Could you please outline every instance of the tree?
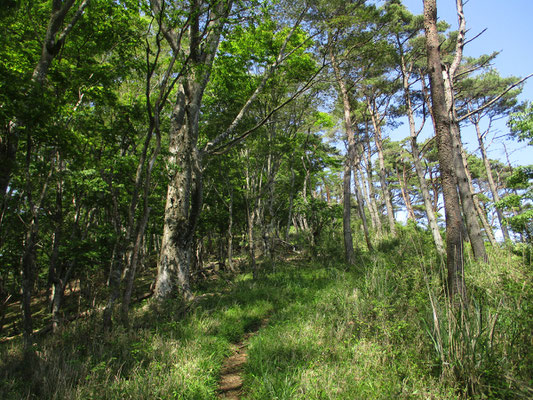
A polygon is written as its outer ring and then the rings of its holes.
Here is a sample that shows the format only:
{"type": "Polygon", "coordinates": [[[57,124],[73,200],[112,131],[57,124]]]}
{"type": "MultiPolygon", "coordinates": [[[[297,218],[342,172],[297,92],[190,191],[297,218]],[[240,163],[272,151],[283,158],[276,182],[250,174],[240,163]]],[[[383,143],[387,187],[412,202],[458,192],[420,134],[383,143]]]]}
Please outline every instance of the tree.
{"type": "MultiPolygon", "coordinates": [[[[487,136],[491,131],[492,122],[505,116],[512,112],[516,104],[516,97],[519,93],[519,90],[509,91],[505,92],[507,88],[519,79],[514,77],[501,78],[497,72],[493,70],[489,70],[484,73],[471,78],[461,79],[456,85],[458,93],[456,96],[457,102],[464,107],[462,113],[467,113],[470,115],[468,119],[474,126],[476,130],[479,146],[491,194],[494,202],[498,202],[500,198],[494,179],[490,161],[488,156],[485,142],[487,136]],[[482,128],[482,120],[487,120],[484,128],[482,128]],[[491,101],[498,96],[500,99],[496,102],[491,101]],[[500,94],[506,92],[503,96],[500,94]]],[[[496,212],[505,241],[510,239],[502,211],[496,207],[496,212]]],[[[469,65],[475,61],[469,60],[469,65]]]]}
{"type": "Polygon", "coordinates": [[[418,33],[423,27],[423,17],[416,17],[409,14],[402,5],[395,4],[390,5],[392,15],[397,15],[397,23],[392,25],[393,42],[396,47],[397,55],[397,63],[401,73],[403,94],[410,134],[409,141],[412,158],[423,200],[429,227],[438,253],[444,257],[445,252],[442,237],[437,222],[437,218],[434,212],[422,162],[420,149],[417,141],[419,135],[425,124],[427,115],[424,105],[424,72],[417,72],[424,67],[419,64],[423,61],[425,52],[421,48],[418,38],[418,33]],[[421,108],[422,122],[417,129],[415,120],[415,112],[421,108]],[[421,93],[416,92],[412,87],[417,80],[421,82],[421,93]],[[417,106],[414,102],[422,97],[422,102],[417,106]]]}
{"type": "Polygon", "coordinates": [[[452,133],[450,129],[451,123],[447,106],[441,57],[439,49],[440,43],[437,27],[437,9],[435,0],[424,0],[424,25],[425,31],[432,104],[433,115],[435,123],[435,131],[438,148],[442,187],[444,198],[446,225],[446,246],[448,279],[447,283],[450,296],[460,295],[463,299],[466,295],[463,271],[463,252],[462,219],[455,173],[454,156],[454,147],[452,133]]]}
{"type": "Polygon", "coordinates": [[[290,28],[282,31],[282,41],[275,43],[275,54],[268,54],[267,61],[261,59],[257,69],[264,71],[255,88],[228,126],[202,148],[199,147],[199,125],[201,108],[205,90],[210,80],[212,68],[222,33],[228,22],[234,1],[211,2],[196,0],[180,8],[183,18],[175,28],[171,25],[174,21],[164,8],[165,3],[155,0],[151,3],[154,16],[159,22],[165,37],[173,51],[183,63],[176,78],[178,85],[169,131],[170,144],[167,166],[170,179],[168,187],[163,238],[155,289],[155,298],[159,301],[172,296],[176,284],[183,299],[192,299],[189,275],[194,234],[201,210],[202,198],[202,175],[204,159],[227,150],[244,139],[265,124],[274,113],[307,89],[318,72],[313,75],[280,104],[274,106],[268,114],[253,127],[237,135],[237,128],[252,105],[263,91],[269,80],[284,62],[288,60],[296,51],[309,43],[309,39],[295,35],[306,9],[299,11],[290,28]]]}

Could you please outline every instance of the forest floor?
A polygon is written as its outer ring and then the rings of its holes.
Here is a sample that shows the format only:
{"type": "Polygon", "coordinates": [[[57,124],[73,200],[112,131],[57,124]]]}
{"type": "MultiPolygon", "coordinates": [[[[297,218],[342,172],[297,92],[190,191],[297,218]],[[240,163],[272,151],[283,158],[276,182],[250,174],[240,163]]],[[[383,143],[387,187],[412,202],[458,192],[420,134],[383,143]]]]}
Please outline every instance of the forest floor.
{"type": "Polygon", "coordinates": [[[357,265],[349,267],[337,261],[342,255],[311,259],[278,259],[275,265],[261,263],[257,280],[246,270],[234,276],[220,272],[217,279],[205,279],[195,286],[196,302],[186,305],[178,301],[169,301],[155,311],[147,298],[132,309],[131,327],[127,329],[117,324],[111,333],[101,330],[101,316],[97,313],[67,325],[59,333],[41,336],[37,341],[33,358],[23,359],[19,338],[0,344],[0,399],[152,399],[213,400],[218,398],[252,400],[436,399],[485,398],[529,398],[532,355],[530,337],[532,293],[530,269],[511,256],[502,256],[489,264],[471,264],[466,271],[472,295],[484,301],[482,306],[476,303],[462,319],[469,323],[467,331],[447,331],[456,317],[447,315],[439,269],[431,255],[421,253],[418,248],[421,239],[385,243],[374,253],[359,253],[357,265]],[[464,337],[466,346],[461,348],[462,364],[450,374],[441,360],[448,362],[459,342],[438,341],[443,337],[464,337]],[[440,318],[441,331],[436,333],[433,325],[435,316],[440,318]],[[481,391],[488,387],[492,394],[485,396],[481,391]],[[478,343],[472,351],[468,343],[478,343]]]}

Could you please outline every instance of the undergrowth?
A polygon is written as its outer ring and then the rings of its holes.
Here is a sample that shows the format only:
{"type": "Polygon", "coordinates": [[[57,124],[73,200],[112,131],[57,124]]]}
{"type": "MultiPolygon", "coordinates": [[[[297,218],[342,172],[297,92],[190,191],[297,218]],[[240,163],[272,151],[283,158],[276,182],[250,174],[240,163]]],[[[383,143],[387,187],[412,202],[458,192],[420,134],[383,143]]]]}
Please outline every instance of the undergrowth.
{"type": "Polygon", "coordinates": [[[246,332],[255,330],[266,317],[270,321],[250,339],[243,392],[246,399],[516,399],[532,397],[533,356],[531,351],[532,299],[531,270],[519,258],[504,250],[491,250],[489,264],[468,261],[465,267],[468,290],[468,304],[458,308],[449,304],[444,293],[442,263],[432,249],[430,235],[412,228],[401,228],[398,238],[381,242],[372,253],[358,250],[358,264],[348,268],[342,263],[335,247],[327,244],[318,249],[315,260],[279,261],[272,267],[263,266],[256,281],[248,272],[235,276],[230,284],[223,280],[206,283],[197,288],[198,299],[193,306],[170,300],[155,312],[147,301],[133,312],[129,331],[118,326],[110,334],[101,330],[99,316],[72,324],[58,334],[41,339],[36,345],[33,357],[24,358],[18,343],[0,345],[0,399],[215,399],[220,370],[232,342],[238,342],[246,332]]]}

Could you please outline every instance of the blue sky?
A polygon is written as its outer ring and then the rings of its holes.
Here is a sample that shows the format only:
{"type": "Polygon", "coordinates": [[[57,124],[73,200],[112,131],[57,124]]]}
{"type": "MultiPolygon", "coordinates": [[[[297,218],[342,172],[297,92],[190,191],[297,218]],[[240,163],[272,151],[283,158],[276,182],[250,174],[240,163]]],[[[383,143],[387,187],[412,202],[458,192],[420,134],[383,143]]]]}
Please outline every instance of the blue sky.
{"type": "MultiPolygon", "coordinates": [[[[467,26],[467,40],[486,30],[482,35],[467,45],[464,51],[465,56],[477,56],[497,51],[501,52],[494,62],[494,66],[499,72],[501,76],[514,76],[523,77],[533,72],[533,0],[465,0],[464,10],[467,26]]],[[[489,135],[489,140],[494,138],[489,148],[489,157],[505,161],[504,143],[510,153],[510,160],[513,165],[533,164],[533,152],[531,148],[526,148],[524,144],[515,142],[504,136],[508,131],[505,120],[499,120],[494,126],[493,133],[489,135]]],[[[437,0],[438,18],[447,22],[451,25],[451,29],[457,29],[456,0],[437,0]]],[[[465,126],[462,130],[463,139],[469,150],[474,151],[477,147],[477,140],[473,129],[465,126]]],[[[423,0],[402,0],[406,7],[414,14],[421,14],[423,9],[423,0]]],[[[533,76],[526,83],[519,99],[533,101],[533,76]]],[[[391,132],[392,140],[400,140],[401,132],[391,132]]]]}

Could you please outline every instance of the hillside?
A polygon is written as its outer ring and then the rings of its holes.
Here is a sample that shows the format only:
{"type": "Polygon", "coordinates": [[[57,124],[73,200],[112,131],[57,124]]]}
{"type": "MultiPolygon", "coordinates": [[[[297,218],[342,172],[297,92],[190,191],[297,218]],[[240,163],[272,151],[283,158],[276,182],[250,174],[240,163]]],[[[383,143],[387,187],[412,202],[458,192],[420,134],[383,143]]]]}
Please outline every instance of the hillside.
{"type": "Polygon", "coordinates": [[[259,276],[255,281],[246,269],[232,277],[224,273],[195,288],[195,301],[185,304],[178,300],[166,301],[156,315],[147,299],[134,310],[130,329],[116,328],[112,335],[102,331],[99,315],[70,324],[57,334],[39,340],[30,359],[24,360],[19,341],[1,345],[1,398],[70,399],[155,399],[214,399],[219,395],[221,370],[235,345],[246,346],[247,361],[239,370],[243,383],[238,399],[375,399],[528,398],[531,393],[532,352],[530,339],[532,297],[531,274],[518,257],[504,251],[492,252],[490,264],[468,263],[469,306],[460,313],[446,303],[440,278],[442,266],[437,263],[435,255],[424,251],[427,242],[431,240],[428,234],[403,228],[400,240],[384,241],[375,253],[359,252],[357,266],[347,267],[336,260],[337,254],[324,254],[313,260],[300,256],[279,259],[273,267],[261,263],[259,276]]]}

